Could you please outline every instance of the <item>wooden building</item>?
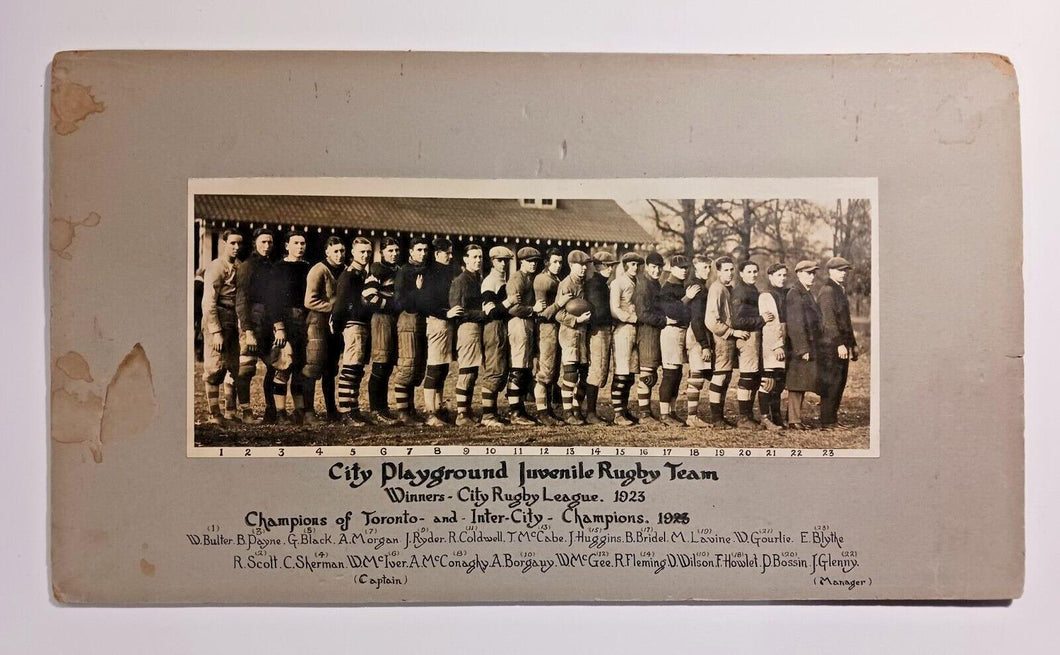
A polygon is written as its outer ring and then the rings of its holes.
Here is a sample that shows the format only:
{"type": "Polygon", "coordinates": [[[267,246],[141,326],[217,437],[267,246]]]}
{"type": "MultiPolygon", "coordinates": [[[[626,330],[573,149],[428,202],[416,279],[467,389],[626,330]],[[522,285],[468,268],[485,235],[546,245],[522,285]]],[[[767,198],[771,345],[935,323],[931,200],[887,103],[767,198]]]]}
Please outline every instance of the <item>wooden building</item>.
{"type": "Polygon", "coordinates": [[[199,269],[216,256],[219,235],[225,229],[234,228],[243,233],[248,243],[244,256],[250,252],[249,239],[254,229],[264,224],[274,228],[279,236],[275,256],[282,256],[282,234],[294,228],[307,234],[307,261],[321,261],[326,237],[338,234],[347,245],[354,236],[364,236],[374,242],[377,260],[380,242],[387,237],[399,239],[404,253],[413,237],[445,236],[454,243],[457,264],[464,246],[474,242],[486,248],[503,243],[514,251],[530,244],[543,252],[556,247],[565,253],[573,249],[591,251],[604,247],[619,255],[627,251],[648,249],[653,243],[652,237],[613,200],[417,198],[323,196],[197,195],[195,199],[195,269],[199,269]]]}

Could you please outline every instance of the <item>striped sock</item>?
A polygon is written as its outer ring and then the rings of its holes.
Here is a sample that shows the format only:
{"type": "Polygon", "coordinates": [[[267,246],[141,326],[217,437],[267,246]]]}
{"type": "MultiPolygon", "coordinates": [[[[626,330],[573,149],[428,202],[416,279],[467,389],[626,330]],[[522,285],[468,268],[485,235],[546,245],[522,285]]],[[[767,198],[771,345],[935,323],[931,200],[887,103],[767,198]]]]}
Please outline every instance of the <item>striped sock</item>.
{"type": "Polygon", "coordinates": [[[457,409],[459,414],[467,414],[470,410],[470,392],[467,388],[462,388],[458,386],[455,391],[457,409]]]}
{"type": "Polygon", "coordinates": [[[561,401],[564,412],[569,412],[575,407],[576,403],[580,406],[580,402],[577,397],[578,393],[579,382],[578,367],[575,365],[564,365],[560,381],[560,385],[561,401]]]}
{"type": "Polygon", "coordinates": [[[506,394],[509,410],[512,412],[520,413],[524,411],[524,400],[518,389],[513,389],[509,387],[506,394]]]}
{"type": "Polygon", "coordinates": [[[634,376],[631,374],[626,374],[618,377],[620,380],[620,384],[619,389],[621,397],[619,400],[619,411],[628,412],[629,400],[630,395],[634,382],[634,376]]]}
{"type": "Polygon", "coordinates": [[[284,412],[286,408],[287,382],[286,380],[281,380],[277,378],[273,383],[273,396],[277,411],[278,412],[284,412]]]}
{"type": "Polygon", "coordinates": [[[579,408],[583,406],[587,393],[587,388],[582,378],[574,386],[574,396],[573,401],[575,406],[579,407],[579,408]]]}
{"type": "Polygon", "coordinates": [[[410,405],[411,388],[408,386],[395,384],[394,387],[396,409],[400,412],[403,411],[409,411],[410,405]]]}
{"type": "Polygon", "coordinates": [[[220,401],[220,390],[218,385],[209,383],[205,383],[207,399],[209,410],[211,416],[221,416],[220,401]]]}
{"type": "Polygon", "coordinates": [[[620,413],[624,408],[624,392],[625,376],[616,374],[612,380],[610,392],[610,396],[612,409],[615,414],[620,413]]]}
{"type": "Polygon", "coordinates": [[[560,389],[562,401],[562,407],[565,412],[570,412],[574,405],[575,385],[570,384],[565,380],[561,380],[560,385],[560,389]]]}
{"type": "Polygon", "coordinates": [[[723,418],[724,414],[724,404],[728,386],[731,378],[731,371],[725,372],[716,372],[711,379],[709,390],[709,398],[712,420],[719,420],[723,418]]]}
{"type": "Polygon", "coordinates": [[[687,382],[686,391],[687,413],[689,417],[697,416],[700,398],[706,380],[702,371],[693,371],[690,376],[687,382]]]}
{"type": "Polygon", "coordinates": [[[483,417],[491,417],[496,415],[496,410],[497,392],[484,388],[483,388],[481,392],[482,411],[483,417]]]}
{"type": "Polygon", "coordinates": [[[549,390],[547,385],[537,382],[534,388],[534,394],[536,407],[539,412],[544,412],[548,410],[549,396],[549,390]]]}
{"type": "Polygon", "coordinates": [[[506,389],[506,396],[509,410],[514,413],[519,413],[523,412],[523,397],[520,383],[522,374],[522,369],[512,369],[508,381],[506,389]]]}
{"type": "Polygon", "coordinates": [[[650,401],[652,389],[644,380],[645,376],[654,374],[654,369],[641,368],[642,378],[637,383],[637,391],[638,407],[641,412],[645,412],[650,411],[650,401]]]}
{"type": "Polygon", "coordinates": [[[355,382],[355,367],[352,365],[343,365],[340,370],[337,391],[337,407],[340,412],[345,413],[352,411],[356,404],[356,399],[359,391],[355,382]]]}
{"type": "Polygon", "coordinates": [[[463,415],[467,415],[471,413],[472,397],[475,382],[477,375],[477,368],[473,367],[460,369],[455,390],[456,403],[458,414],[463,415]]]}

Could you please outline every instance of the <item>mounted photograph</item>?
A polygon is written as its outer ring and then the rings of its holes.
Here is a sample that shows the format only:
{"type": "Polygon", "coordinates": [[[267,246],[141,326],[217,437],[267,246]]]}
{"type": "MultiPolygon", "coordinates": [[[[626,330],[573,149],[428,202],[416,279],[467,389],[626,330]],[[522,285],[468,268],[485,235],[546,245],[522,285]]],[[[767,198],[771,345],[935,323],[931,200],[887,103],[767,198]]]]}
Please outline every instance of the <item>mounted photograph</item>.
{"type": "Polygon", "coordinates": [[[447,197],[225,193],[190,193],[191,226],[189,348],[194,369],[192,449],[417,446],[407,454],[427,454],[420,446],[502,446],[631,448],[630,454],[667,454],[676,448],[738,448],[754,455],[785,448],[825,451],[870,451],[874,199],[828,195],[808,184],[806,197],[628,198],[617,183],[611,198],[541,197],[539,183],[528,197],[447,197]]]}

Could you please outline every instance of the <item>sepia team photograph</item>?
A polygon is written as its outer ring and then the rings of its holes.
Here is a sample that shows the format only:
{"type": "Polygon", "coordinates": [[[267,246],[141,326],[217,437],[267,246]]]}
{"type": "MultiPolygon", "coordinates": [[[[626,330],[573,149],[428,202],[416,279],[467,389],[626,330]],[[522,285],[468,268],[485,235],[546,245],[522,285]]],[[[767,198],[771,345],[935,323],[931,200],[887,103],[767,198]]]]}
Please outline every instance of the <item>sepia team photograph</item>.
{"type": "Polygon", "coordinates": [[[599,199],[192,193],[190,352],[193,379],[193,449],[326,447],[387,446],[531,446],[663,449],[702,448],[829,453],[870,450],[874,201],[867,197],[767,197],[599,199]]]}

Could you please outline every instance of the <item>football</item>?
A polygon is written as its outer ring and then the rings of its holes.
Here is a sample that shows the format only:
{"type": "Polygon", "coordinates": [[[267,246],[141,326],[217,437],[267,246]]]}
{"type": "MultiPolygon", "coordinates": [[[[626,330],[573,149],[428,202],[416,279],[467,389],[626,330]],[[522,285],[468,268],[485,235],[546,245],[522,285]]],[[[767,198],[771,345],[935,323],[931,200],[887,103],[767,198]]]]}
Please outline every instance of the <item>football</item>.
{"type": "Polygon", "coordinates": [[[591,311],[592,307],[586,299],[579,297],[575,297],[567,302],[563,309],[570,314],[577,317],[591,311]]]}

